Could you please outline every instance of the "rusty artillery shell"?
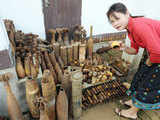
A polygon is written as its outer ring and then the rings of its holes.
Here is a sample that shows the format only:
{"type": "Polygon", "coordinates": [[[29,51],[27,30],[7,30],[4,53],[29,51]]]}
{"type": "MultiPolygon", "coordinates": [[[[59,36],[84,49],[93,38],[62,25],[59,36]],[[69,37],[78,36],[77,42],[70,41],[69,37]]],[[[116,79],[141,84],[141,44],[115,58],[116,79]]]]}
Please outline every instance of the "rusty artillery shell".
{"type": "Polygon", "coordinates": [[[67,50],[68,58],[68,64],[71,64],[73,61],[73,51],[72,46],[67,46],[67,50]]]}
{"type": "Polygon", "coordinates": [[[25,68],[25,72],[28,77],[32,76],[31,75],[30,60],[30,57],[28,55],[26,58],[25,56],[24,64],[25,68]]]}
{"type": "Polygon", "coordinates": [[[68,120],[68,102],[67,97],[65,91],[61,89],[57,97],[56,107],[57,115],[58,120],[68,120]]]}
{"type": "Polygon", "coordinates": [[[38,75],[35,67],[32,59],[31,58],[30,64],[31,72],[31,76],[32,78],[36,78],[37,76],[38,75]]]}
{"type": "Polygon", "coordinates": [[[40,93],[38,84],[36,80],[34,79],[28,79],[26,82],[26,100],[28,105],[33,118],[39,118],[39,113],[40,115],[39,111],[40,112],[38,108],[39,107],[35,105],[34,100],[38,97],[40,97],[40,93]]]}
{"type": "Polygon", "coordinates": [[[93,55],[93,44],[92,31],[93,29],[91,25],[90,30],[90,37],[88,41],[88,57],[92,59],[93,55]]]}
{"type": "Polygon", "coordinates": [[[60,55],[60,45],[57,41],[56,43],[53,43],[53,49],[55,52],[56,57],[57,59],[60,55]]]}
{"type": "Polygon", "coordinates": [[[69,98],[69,96],[71,93],[71,79],[70,81],[71,77],[71,73],[67,72],[64,72],[64,76],[62,82],[61,81],[62,86],[66,92],[67,97],[69,98]]]}
{"type": "Polygon", "coordinates": [[[16,70],[19,78],[24,78],[25,76],[25,71],[20,57],[17,57],[16,62],[16,70]]]}
{"type": "Polygon", "coordinates": [[[58,59],[57,59],[60,66],[62,70],[63,71],[65,67],[64,63],[59,55],[58,59]]]}
{"type": "Polygon", "coordinates": [[[72,72],[71,78],[72,84],[72,101],[73,115],[74,120],[76,120],[80,119],[82,112],[81,103],[82,105],[82,84],[83,76],[81,71],[79,70],[75,70],[77,71],[72,72]]]}
{"type": "Polygon", "coordinates": [[[78,43],[77,42],[73,44],[72,43],[73,49],[73,60],[78,60],[79,56],[78,43]]]}
{"type": "Polygon", "coordinates": [[[51,44],[55,43],[55,38],[56,30],[54,29],[50,29],[49,28],[48,33],[51,34],[51,44]]]}
{"type": "Polygon", "coordinates": [[[63,78],[63,74],[61,69],[57,61],[56,60],[55,54],[53,50],[49,55],[50,59],[52,64],[55,68],[56,73],[58,77],[58,81],[60,84],[63,78]]]}
{"type": "Polygon", "coordinates": [[[61,83],[62,83],[62,87],[63,87],[66,93],[68,99],[69,107],[68,105],[69,110],[68,108],[69,115],[73,116],[72,115],[72,104],[71,106],[72,102],[72,86],[71,77],[71,73],[67,71],[66,72],[65,70],[63,79],[61,83]]]}
{"type": "Polygon", "coordinates": [[[57,76],[54,69],[53,68],[52,64],[50,60],[49,55],[47,51],[44,52],[45,58],[45,59],[47,66],[52,73],[52,74],[54,78],[55,83],[57,84],[58,83],[57,76]]]}
{"type": "Polygon", "coordinates": [[[22,117],[22,112],[19,105],[17,100],[16,99],[16,98],[13,93],[10,86],[8,80],[11,78],[6,74],[4,74],[0,76],[2,81],[4,81],[4,86],[6,90],[7,96],[8,113],[11,120],[24,120],[23,115],[22,117]]]}
{"type": "Polygon", "coordinates": [[[47,70],[47,67],[45,61],[44,56],[45,55],[41,54],[41,67],[43,72],[46,68],[47,70]]]}
{"type": "Polygon", "coordinates": [[[64,43],[66,46],[69,45],[69,33],[68,35],[69,29],[67,28],[63,28],[63,35],[64,33],[63,40],[64,38],[64,43]]]}
{"type": "Polygon", "coordinates": [[[65,66],[67,66],[68,63],[67,58],[67,47],[65,46],[61,46],[60,51],[60,55],[63,61],[65,66]]]}
{"type": "Polygon", "coordinates": [[[50,101],[52,98],[56,96],[56,86],[54,82],[54,79],[50,71],[46,69],[44,72],[42,78],[42,82],[41,80],[42,84],[42,91],[43,97],[44,97],[46,101],[50,101]]]}
{"type": "Polygon", "coordinates": [[[86,57],[86,44],[80,44],[79,47],[79,60],[80,62],[84,62],[86,57]]]}
{"type": "Polygon", "coordinates": [[[39,57],[37,53],[34,53],[33,57],[34,55],[35,67],[37,74],[39,73],[39,65],[40,65],[39,61],[39,57]]]}
{"type": "Polygon", "coordinates": [[[48,108],[47,106],[48,112],[48,113],[50,120],[52,119],[52,120],[54,119],[55,120],[55,106],[56,90],[56,86],[54,82],[54,79],[50,71],[49,70],[45,70],[43,74],[41,83],[42,87],[42,94],[44,98],[48,103],[48,108]]]}
{"type": "Polygon", "coordinates": [[[56,32],[58,33],[58,40],[57,38],[58,44],[59,42],[62,46],[63,42],[62,37],[62,32],[63,32],[61,28],[56,28],[56,32]]]}

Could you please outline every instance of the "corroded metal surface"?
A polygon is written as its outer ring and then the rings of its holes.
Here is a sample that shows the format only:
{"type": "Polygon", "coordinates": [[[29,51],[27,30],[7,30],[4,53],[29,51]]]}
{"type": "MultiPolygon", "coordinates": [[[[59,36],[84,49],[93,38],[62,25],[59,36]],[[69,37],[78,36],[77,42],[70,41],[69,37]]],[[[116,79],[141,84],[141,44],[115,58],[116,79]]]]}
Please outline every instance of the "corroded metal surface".
{"type": "Polygon", "coordinates": [[[45,8],[45,4],[43,5],[44,9],[42,10],[44,10],[45,26],[46,30],[51,29],[49,28],[64,27],[72,27],[72,26],[77,24],[81,24],[81,14],[82,0],[49,0],[49,4],[50,3],[47,8],[46,6],[45,8]]]}

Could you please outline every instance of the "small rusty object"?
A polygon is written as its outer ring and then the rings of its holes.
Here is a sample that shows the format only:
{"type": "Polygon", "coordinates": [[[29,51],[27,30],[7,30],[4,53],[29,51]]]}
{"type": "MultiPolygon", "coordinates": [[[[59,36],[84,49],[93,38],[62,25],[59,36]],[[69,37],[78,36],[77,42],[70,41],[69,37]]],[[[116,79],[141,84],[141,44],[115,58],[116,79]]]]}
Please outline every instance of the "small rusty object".
{"type": "MultiPolygon", "coordinates": [[[[48,106],[48,102],[42,97],[37,97],[34,101],[35,103],[38,107],[40,111],[40,120],[50,120],[52,119],[49,119],[48,112],[48,108],[47,110],[48,106]]],[[[53,120],[54,120],[54,119],[53,118],[53,120]]]]}

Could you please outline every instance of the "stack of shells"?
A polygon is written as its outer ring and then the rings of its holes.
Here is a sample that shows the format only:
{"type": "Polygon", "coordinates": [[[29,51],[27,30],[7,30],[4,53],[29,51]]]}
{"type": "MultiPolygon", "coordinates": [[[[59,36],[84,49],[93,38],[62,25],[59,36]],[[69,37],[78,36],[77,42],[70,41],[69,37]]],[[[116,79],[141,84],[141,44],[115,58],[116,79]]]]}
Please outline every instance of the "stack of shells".
{"type": "Polygon", "coordinates": [[[107,82],[94,86],[90,87],[89,87],[85,89],[83,89],[82,103],[82,107],[84,110],[97,104],[111,100],[115,98],[125,96],[126,94],[126,92],[127,88],[120,83],[122,82],[115,80],[107,82]]]}
{"type": "Polygon", "coordinates": [[[118,40],[122,40],[126,39],[126,37],[127,33],[125,32],[121,32],[117,33],[107,33],[93,36],[94,42],[95,43],[105,42],[118,40]]]}
{"type": "Polygon", "coordinates": [[[42,115],[40,115],[40,110],[38,105],[35,103],[37,103],[36,100],[41,97],[43,97],[43,99],[44,99],[46,103],[44,103],[48,106],[45,106],[46,113],[49,119],[50,120],[55,120],[56,118],[55,110],[56,108],[55,102],[56,100],[56,87],[53,76],[52,75],[50,71],[46,69],[43,73],[43,74],[41,82],[42,94],[41,92],[38,84],[36,79],[28,79],[26,82],[26,97],[27,103],[29,107],[29,109],[32,115],[32,117],[37,119],[38,118],[42,115]]]}

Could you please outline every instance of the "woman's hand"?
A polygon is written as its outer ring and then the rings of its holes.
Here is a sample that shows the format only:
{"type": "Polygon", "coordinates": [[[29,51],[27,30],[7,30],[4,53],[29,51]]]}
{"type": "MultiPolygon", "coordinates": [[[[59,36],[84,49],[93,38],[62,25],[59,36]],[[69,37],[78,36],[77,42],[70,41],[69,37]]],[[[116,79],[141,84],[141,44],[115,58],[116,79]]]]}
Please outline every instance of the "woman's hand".
{"type": "Polygon", "coordinates": [[[137,53],[136,49],[129,47],[125,46],[125,50],[124,51],[129,54],[132,55],[136,55],[137,53]]]}
{"type": "Polygon", "coordinates": [[[127,46],[123,43],[121,43],[120,46],[120,50],[122,50],[126,52],[128,54],[133,55],[137,54],[136,50],[133,48],[127,46]]]}
{"type": "Polygon", "coordinates": [[[150,67],[151,65],[152,67],[152,64],[149,58],[147,58],[146,63],[146,65],[150,67]]]}

